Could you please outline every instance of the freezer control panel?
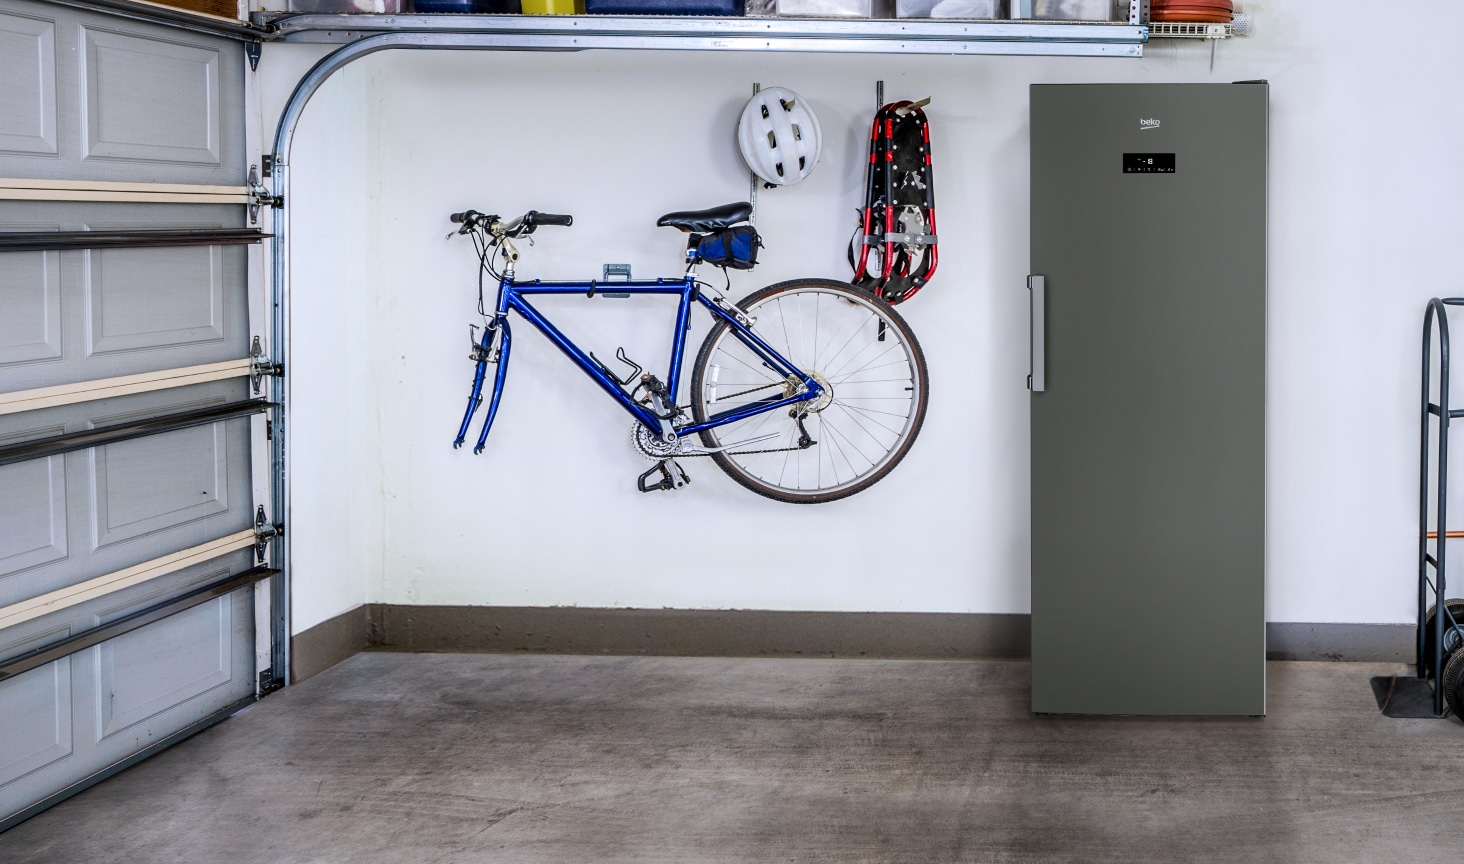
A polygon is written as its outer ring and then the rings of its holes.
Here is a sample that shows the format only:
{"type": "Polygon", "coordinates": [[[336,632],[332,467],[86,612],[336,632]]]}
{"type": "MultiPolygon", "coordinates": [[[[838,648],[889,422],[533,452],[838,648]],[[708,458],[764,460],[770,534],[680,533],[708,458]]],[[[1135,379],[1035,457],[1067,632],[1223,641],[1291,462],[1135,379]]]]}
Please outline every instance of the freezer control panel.
{"type": "Polygon", "coordinates": [[[1125,153],[1123,159],[1123,173],[1174,174],[1176,169],[1175,165],[1176,161],[1174,153],[1125,153]]]}

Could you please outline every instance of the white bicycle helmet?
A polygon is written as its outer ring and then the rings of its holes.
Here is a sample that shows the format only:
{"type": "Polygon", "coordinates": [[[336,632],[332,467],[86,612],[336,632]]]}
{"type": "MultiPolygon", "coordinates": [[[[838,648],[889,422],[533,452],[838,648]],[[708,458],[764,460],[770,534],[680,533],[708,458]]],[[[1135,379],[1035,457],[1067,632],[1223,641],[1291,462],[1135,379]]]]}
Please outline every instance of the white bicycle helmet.
{"type": "Polygon", "coordinates": [[[770,87],[761,90],[748,102],[740,118],[738,129],[738,142],[743,158],[751,170],[766,183],[777,185],[789,185],[800,181],[809,175],[817,163],[821,148],[821,130],[816,116],[803,98],[791,90],[780,87],[770,87]]]}

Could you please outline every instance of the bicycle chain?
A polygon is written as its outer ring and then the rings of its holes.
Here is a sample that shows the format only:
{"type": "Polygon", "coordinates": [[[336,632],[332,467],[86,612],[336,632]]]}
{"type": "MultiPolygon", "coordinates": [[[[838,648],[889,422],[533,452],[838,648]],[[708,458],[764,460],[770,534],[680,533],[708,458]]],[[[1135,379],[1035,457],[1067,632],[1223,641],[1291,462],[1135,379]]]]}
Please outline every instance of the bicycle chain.
{"type": "MultiPolygon", "coordinates": [[[[723,401],[774,387],[781,387],[786,386],[787,381],[780,381],[731,394],[721,397],[717,401],[723,401]]],[[[685,409],[690,409],[691,406],[681,406],[685,409]]]]}
{"type": "MultiPolygon", "coordinates": [[[[736,451],[722,451],[722,455],[755,455],[782,452],[797,452],[809,448],[805,447],[794,446],[794,447],[736,451]]],[[[785,386],[785,382],[776,382],[725,396],[718,400],[730,399],[769,388],[785,386]]],[[[708,457],[718,455],[714,453],[684,453],[670,458],[708,457]]],[[[684,410],[689,410],[692,406],[682,406],[684,410]]]]}

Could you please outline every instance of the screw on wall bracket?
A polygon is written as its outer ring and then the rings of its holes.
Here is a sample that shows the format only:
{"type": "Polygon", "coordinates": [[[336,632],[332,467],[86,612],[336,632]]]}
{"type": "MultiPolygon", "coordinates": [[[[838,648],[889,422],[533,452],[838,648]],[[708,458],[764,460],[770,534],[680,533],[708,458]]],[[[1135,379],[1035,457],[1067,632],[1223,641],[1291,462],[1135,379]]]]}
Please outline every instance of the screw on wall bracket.
{"type": "Polygon", "coordinates": [[[284,525],[270,525],[263,506],[259,504],[254,521],[254,532],[255,538],[254,549],[258,563],[264,564],[269,542],[277,537],[283,536],[284,525]]]}

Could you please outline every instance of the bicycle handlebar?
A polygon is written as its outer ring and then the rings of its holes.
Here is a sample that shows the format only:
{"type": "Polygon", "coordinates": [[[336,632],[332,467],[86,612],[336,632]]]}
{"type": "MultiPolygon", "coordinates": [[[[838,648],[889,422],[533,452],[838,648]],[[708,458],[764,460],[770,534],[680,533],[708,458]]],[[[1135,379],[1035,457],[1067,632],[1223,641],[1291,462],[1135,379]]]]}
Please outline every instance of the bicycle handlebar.
{"type": "Polygon", "coordinates": [[[486,215],[474,210],[467,210],[449,215],[450,222],[462,225],[458,232],[460,234],[466,233],[479,225],[485,225],[495,234],[516,237],[532,233],[539,226],[552,226],[569,227],[574,223],[571,215],[552,214],[531,210],[522,216],[507,223],[499,223],[499,217],[486,215]]]}
{"type": "Polygon", "coordinates": [[[573,219],[572,215],[562,215],[543,213],[531,210],[525,216],[525,224],[532,226],[543,225],[568,227],[572,225],[573,219]]]}

